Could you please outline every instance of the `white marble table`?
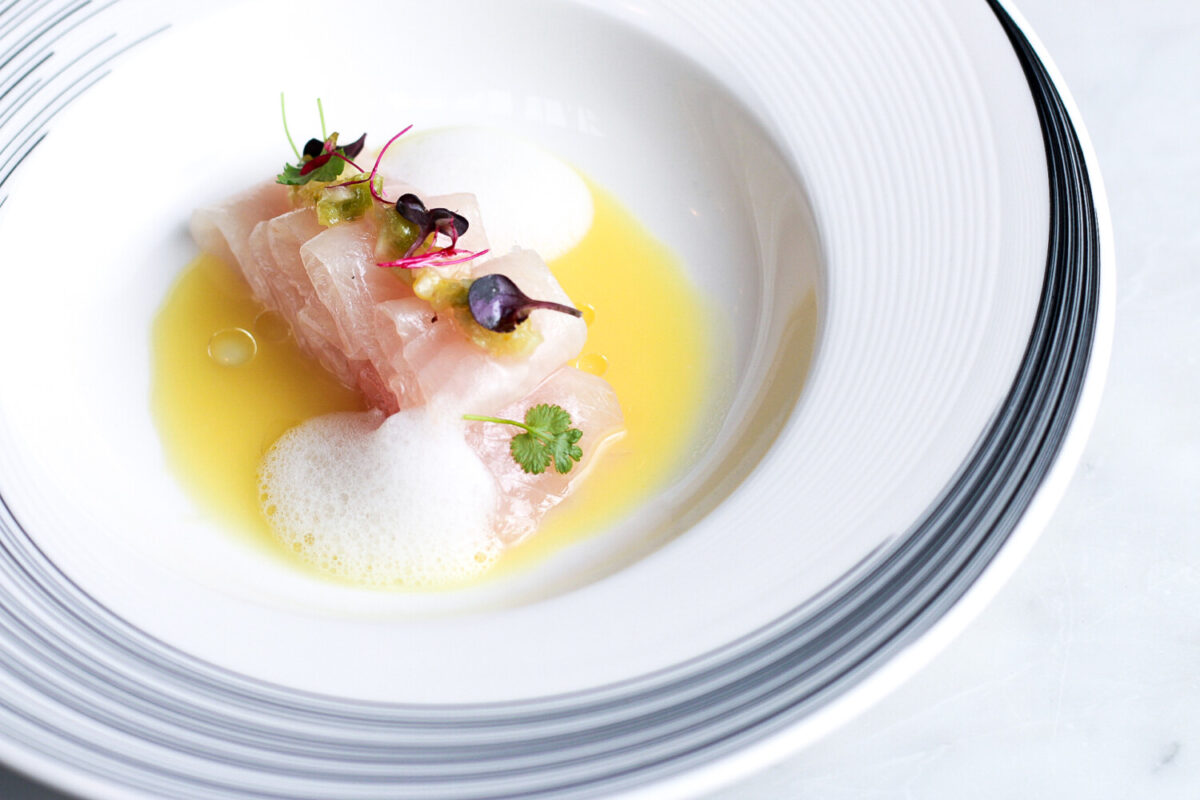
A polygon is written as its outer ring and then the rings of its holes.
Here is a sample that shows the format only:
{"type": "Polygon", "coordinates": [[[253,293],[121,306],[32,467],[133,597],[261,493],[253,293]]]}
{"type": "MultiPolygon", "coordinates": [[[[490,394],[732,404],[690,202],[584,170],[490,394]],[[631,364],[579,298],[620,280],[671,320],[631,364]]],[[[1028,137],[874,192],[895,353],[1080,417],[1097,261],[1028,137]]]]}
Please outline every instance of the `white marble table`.
{"type": "MultiPolygon", "coordinates": [[[[1200,0],[1021,0],[1020,7],[1055,59],[1082,112],[1100,160],[1114,218],[1119,272],[1117,328],[1109,381],[1095,430],[1079,471],[1050,526],[1018,573],[977,621],[929,666],[878,705],[831,736],[773,768],[708,795],[704,799],[810,798],[814,800],[948,800],[1200,798],[1200,0]]],[[[0,768],[0,799],[53,800],[65,797],[0,768]]]]}

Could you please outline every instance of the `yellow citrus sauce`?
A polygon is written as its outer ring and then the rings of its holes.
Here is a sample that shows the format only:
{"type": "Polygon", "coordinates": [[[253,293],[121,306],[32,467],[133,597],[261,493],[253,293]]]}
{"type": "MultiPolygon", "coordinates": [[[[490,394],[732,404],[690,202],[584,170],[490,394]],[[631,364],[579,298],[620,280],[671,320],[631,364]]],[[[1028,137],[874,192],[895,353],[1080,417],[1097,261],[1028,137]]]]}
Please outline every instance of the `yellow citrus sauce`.
{"type": "MultiPolygon", "coordinates": [[[[669,250],[652,238],[608,193],[592,186],[595,214],[591,230],[572,251],[549,265],[588,323],[588,341],[575,366],[603,376],[614,387],[626,418],[626,434],[607,447],[577,491],[546,517],[538,533],[505,553],[492,575],[529,566],[569,543],[600,530],[656,491],[678,470],[696,428],[712,365],[709,332],[711,313],[669,250]]],[[[152,405],[170,464],[201,507],[258,545],[300,564],[275,538],[259,508],[257,470],[262,456],[284,431],[303,420],[329,412],[362,409],[362,400],[301,353],[276,314],[263,311],[234,269],[206,254],[192,263],[179,278],[154,322],[152,405]]]]}

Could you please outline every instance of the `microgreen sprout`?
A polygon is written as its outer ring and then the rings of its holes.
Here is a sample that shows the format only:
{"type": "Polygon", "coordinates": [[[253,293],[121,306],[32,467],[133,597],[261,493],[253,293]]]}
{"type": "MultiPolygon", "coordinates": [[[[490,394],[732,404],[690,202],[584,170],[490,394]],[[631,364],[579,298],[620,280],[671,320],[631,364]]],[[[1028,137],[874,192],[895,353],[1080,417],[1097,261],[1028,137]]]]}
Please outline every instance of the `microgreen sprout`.
{"type": "Polygon", "coordinates": [[[399,214],[418,228],[418,236],[405,254],[405,257],[411,256],[422,243],[432,234],[443,235],[450,239],[449,249],[453,250],[459,237],[465,234],[469,226],[468,220],[460,214],[445,208],[426,209],[424,204],[416,194],[406,193],[396,201],[396,209],[399,214]]]}
{"type": "Polygon", "coordinates": [[[353,179],[337,185],[346,186],[364,182],[368,182],[372,196],[377,200],[384,203],[391,203],[382,195],[381,188],[377,184],[375,179],[383,156],[392,143],[414,127],[410,124],[392,137],[381,149],[375,160],[372,170],[367,176],[353,179]]]}
{"type": "Polygon", "coordinates": [[[285,96],[281,91],[280,97],[282,118],[285,134],[298,162],[302,158],[300,153],[296,146],[288,128],[286,115],[285,96]]]}
{"type": "MultiPolygon", "coordinates": [[[[377,180],[382,159],[390,146],[414,126],[409,125],[390,138],[380,150],[368,175],[354,160],[364,148],[366,133],[350,145],[338,146],[338,132],[326,135],[323,107],[319,97],[317,101],[323,139],[309,139],[301,152],[296,146],[287,125],[284,96],[281,92],[281,107],[285,133],[299,163],[285,165],[284,172],[277,176],[277,183],[296,186],[314,180],[330,182],[326,189],[336,189],[366,183],[372,198],[381,203],[393,205],[383,194],[382,180],[377,180]],[[342,162],[358,171],[359,175],[348,180],[336,182],[343,169],[342,162]]],[[[404,194],[395,203],[396,212],[417,228],[418,235],[407,247],[401,258],[377,263],[382,267],[412,269],[428,266],[451,266],[476,259],[486,254],[488,250],[475,251],[457,248],[458,239],[466,233],[470,223],[464,216],[445,208],[428,209],[415,194],[404,194]],[[449,244],[423,253],[417,253],[425,244],[436,245],[439,236],[449,240],[449,244]]]]}
{"type": "Polygon", "coordinates": [[[338,132],[326,136],[323,109],[319,98],[317,101],[322,130],[322,139],[309,139],[302,152],[298,150],[287,126],[285,100],[281,92],[281,111],[285,134],[297,159],[297,164],[285,164],[284,170],[276,178],[277,182],[285,185],[298,186],[313,181],[329,182],[337,179],[347,163],[361,172],[361,168],[352,161],[362,150],[365,144],[365,133],[349,145],[338,146],[338,132]]]}
{"type": "Polygon", "coordinates": [[[511,279],[501,274],[489,274],[473,280],[468,292],[468,303],[472,316],[481,327],[494,332],[510,333],[521,323],[525,321],[534,309],[548,309],[581,318],[582,314],[578,309],[559,303],[533,299],[524,294],[511,279]]]}
{"type": "Polygon", "coordinates": [[[407,257],[385,262],[376,262],[379,267],[413,269],[430,266],[441,267],[459,264],[471,261],[481,257],[489,252],[489,249],[474,251],[447,248],[419,255],[407,257]]]}
{"type": "Polygon", "coordinates": [[[445,208],[428,209],[416,194],[404,193],[395,203],[395,212],[417,229],[401,258],[377,263],[380,267],[396,267],[410,269],[426,266],[446,266],[463,263],[478,258],[487,253],[487,249],[478,252],[456,247],[458,240],[469,229],[469,221],[462,215],[445,208]],[[418,250],[427,244],[435,245],[441,236],[449,240],[449,244],[418,255],[418,250]]]}
{"type": "Polygon", "coordinates": [[[583,435],[580,429],[571,427],[571,415],[560,406],[542,403],[528,409],[523,422],[502,418],[468,414],[462,415],[465,420],[509,425],[524,429],[524,433],[514,435],[510,443],[510,452],[514,460],[527,474],[542,474],[552,462],[558,474],[570,473],[574,462],[579,462],[583,454],[577,443],[583,435]]]}

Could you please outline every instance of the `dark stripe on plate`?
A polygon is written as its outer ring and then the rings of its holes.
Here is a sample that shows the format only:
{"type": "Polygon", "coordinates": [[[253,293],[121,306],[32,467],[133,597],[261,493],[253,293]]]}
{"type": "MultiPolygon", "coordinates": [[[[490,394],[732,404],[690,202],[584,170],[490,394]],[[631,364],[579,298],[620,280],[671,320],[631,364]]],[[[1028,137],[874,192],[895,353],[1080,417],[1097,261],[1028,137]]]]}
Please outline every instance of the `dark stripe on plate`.
{"type": "Polygon", "coordinates": [[[0,58],[4,59],[0,64],[0,70],[6,68],[13,59],[31,45],[71,15],[85,6],[86,2],[68,9],[58,16],[51,19],[43,24],[43,27],[36,29],[30,33],[24,41],[20,42],[4,54],[0,54],[0,58]]]}
{"type": "Polygon", "coordinates": [[[27,70],[18,76],[16,80],[6,89],[0,95],[0,101],[2,101],[18,86],[44,64],[47,60],[53,56],[53,53],[49,53],[43,56],[41,60],[34,64],[27,70]]]}
{"type": "MultiPolygon", "coordinates": [[[[0,689],[9,682],[48,702],[45,715],[0,692],[0,735],[119,786],[177,798],[255,798],[289,800],[377,797],[470,798],[592,797],[670,777],[760,742],[839,698],[930,629],[981,575],[1010,536],[1057,456],[1079,399],[1095,332],[1100,269],[1096,213],[1081,147],[1058,91],[1025,36],[996,0],[988,0],[1023,66],[1042,127],[1049,176],[1050,228],[1044,286],[1031,338],[1012,389],[966,463],[917,525],[880,549],[836,587],[783,619],[701,658],[618,685],[523,702],[454,706],[383,705],[319,696],[249,679],[178,652],[114,616],[53,567],[0,498],[0,689]],[[85,723],[111,734],[92,738],[80,733],[85,723]]],[[[32,138],[77,92],[49,111],[71,88],[58,91],[0,150],[0,154],[27,131],[32,138]]],[[[74,79],[76,86],[136,39],[74,79]]],[[[15,147],[17,165],[40,140],[15,147]]],[[[35,84],[38,94],[49,90],[49,80],[35,84]]]]}
{"type": "Polygon", "coordinates": [[[60,111],[107,73],[101,69],[129,49],[162,31],[165,27],[137,36],[123,35],[119,32],[108,33],[92,43],[64,65],[58,66],[57,52],[49,50],[55,43],[87,21],[117,4],[116,0],[97,6],[89,0],[55,4],[44,2],[15,11],[16,3],[10,4],[0,15],[0,46],[4,46],[4,39],[16,37],[0,54],[0,75],[19,56],[34,45],[39,46],[18,70],[32,63],[0,96],[1,101],[19,84],[25,83],[24,88],[12,98],[9,106],[0,110],[0,157],[7,155],[0,164],[0,188],[5,184],[16,168],[45,135],[45,125],[60,111]],[[32,114],[22,112],[33,99],[52,92],[56,93],[32,114]],[[64,81],[64,76],[79,66],[85,71],[64,81]],[[19,29],[27,22],[33,26],[23,34],[19,29]],[[9,130],[10,123],[20,124],[19,130],[9,130]],[[110,50],[107,45],[118,45],[110,50]]]}

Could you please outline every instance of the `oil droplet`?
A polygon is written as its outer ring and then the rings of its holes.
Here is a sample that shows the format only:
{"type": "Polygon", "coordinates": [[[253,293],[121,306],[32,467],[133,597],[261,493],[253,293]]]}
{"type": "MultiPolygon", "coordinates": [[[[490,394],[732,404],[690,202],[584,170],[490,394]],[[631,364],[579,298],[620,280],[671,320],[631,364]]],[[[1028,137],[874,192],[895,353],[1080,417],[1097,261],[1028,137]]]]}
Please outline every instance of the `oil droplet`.
{"type": "Polygon", "coordinates": [[[581,312],[582,318],[587,325],[591,325],[595,318],[596,310],[594,306],[588,302],[579,306],[578,309],[581,312]]]}
{"type": "Polygon", "coordinates": [[[255,333],[264,340],[272,342],[282,342],[290,336],[290,326],[280,313],[270,310],[264,310],[256,316],[253,325],[255,333]]]}
{"type": "Polygon", "coordinates": [[[575,364],[576,368],[600,377],[607,371],[608,365],[608,360],[604,355],[597,353],[591,353],[582,356],[576,360],[575,364]]]}
{"type": "Polygon", "coordinates": [[[252,334],[244,329],[240,328],[228,328],[215,332],[209,340],[208,351],[211,358],[217,363],[223,366],[232,367],[241,366],[251,361],[257,353],[257,343],[252,334]]]}

